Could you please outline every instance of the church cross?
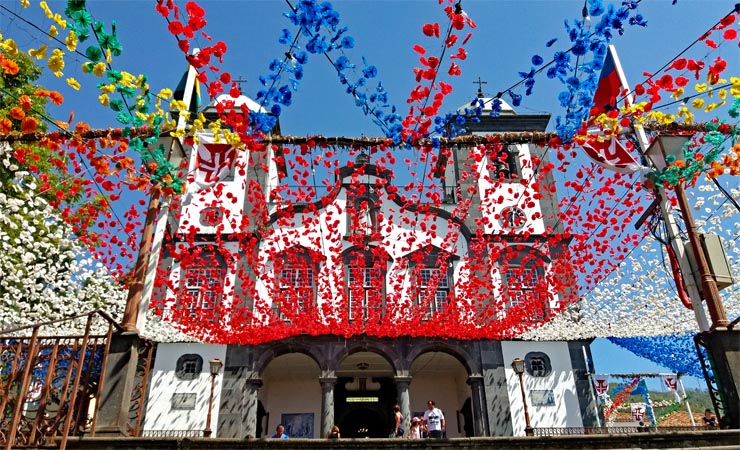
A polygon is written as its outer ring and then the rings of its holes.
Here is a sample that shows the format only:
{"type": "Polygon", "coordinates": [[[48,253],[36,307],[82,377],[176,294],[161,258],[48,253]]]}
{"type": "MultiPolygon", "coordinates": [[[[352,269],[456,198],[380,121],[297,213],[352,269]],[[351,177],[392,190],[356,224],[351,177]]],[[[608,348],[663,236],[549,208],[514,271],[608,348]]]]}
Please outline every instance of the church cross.
{"type": "Polygon", "coordinates": [[[478,76],[478,80],[472,82],[475,84],[478,84],[478,96],[479,98],[483,98],[484,96],[482,89],[482,85],[485,84],[487,84],[487,81],[481,81],[483,80],[479,77],[478,76]]]}
{"type": "Polygon", "coordinates": [[[232,81],[237,85],[240,93],[243,93],[241,84],[246,84],[247,82],[247,80],[240,77],[232,81]]]}

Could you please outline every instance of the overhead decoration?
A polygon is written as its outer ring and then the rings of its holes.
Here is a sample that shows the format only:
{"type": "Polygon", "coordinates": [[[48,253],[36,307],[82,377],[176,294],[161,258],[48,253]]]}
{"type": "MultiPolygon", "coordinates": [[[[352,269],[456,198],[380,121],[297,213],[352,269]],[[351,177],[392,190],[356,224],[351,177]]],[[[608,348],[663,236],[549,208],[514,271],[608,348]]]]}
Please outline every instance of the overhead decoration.
{"type": "MultiPolygon", "coordinates": [[[[61,94],[41,89],[18,96],[0,119],[0,131],[13,146],[14,164],[55,193],[51,203],[95,256],[122,280],[135,256],[143,204],[118,206],[125,190],[147,190],[156,182],[171,200],[172,223],[162,257],[152,309],[179,330],[201,340],[225,343],[258,343],[299,334],[443,336],[462,339],[494,338],[559,339],[602,336],[632,338],[687,333],[692,329],[691,315],[672,294],[659,255],[640,251],[652,241],[647,226],[635,231],[634,223],[652,201],[651,185],[688,182],[704,190],[707,178],[738,174],[737,124],[723,118],[696,124],[691,110],[739,115],[740,80],[726,75],[725,61],[679,58],[635,87],[633,103],[622,106],[627,91],[609,95],[610,108],[594,108],[594,97],[609,44],[630,27],[648,25],[632,0],[615,6],[589,0],[584,17],[565,23],[569,48],[555,51],[549,64],[540,54],[531,56],[531,69],[520,73],[521,84],[503,90],[487,104],[481,99],[461,110],[444,102],[464,69],[475,24],[460,2],[441,1],[440,20],[415,24],[421,41],[412,48],[419,58],[405,116],[395,107],[370,60],[353,55],[361,45],[329,2],[301,0],[284,12],[289,25],[276,33],[286,51],[268,63],[252,109],[232,76],[222,69],[229,47],[208,29],[206,8],[192,1],[158,0],[155,5],[185,62],[194,69],[220,120],[213,121],[164,88],[155,96],[146,78],[112,66],[126,31],[94,20],[84,0],[67,4],[65,19],[41,3],[49,32],[23,50],[10,38],[2,40],[0,59],[4,79],[10,80],[24,68],[19,52],[35,60],[51,76],[64,77],[66,51],[86,55],[82,70],[99,80],[96,100],[110,109],[119,129],[93,130],[73,117],[58,120],[34,114],[34,102],[62,102],[61,94]],[[382,138],[271,136],[278,119],[293,103],[310,58],[329,59],[343,89],[383,134],[382,138]],[[555,133],[508,134],[470,137],[463,134],[471,123],[524,103],[540,73],[564,83],[559,100],[566,113],[557,120],[555,133]],[[683,161],[675,161],[664,171],[649,173],[646,186],[630,134],[635,124],[649,131],[674,129],[695,135],[683,161]],[[188,172],[169,164],[161,138],[179,138],[192,153],[188,172]],[[447,174],[457,146],[469,149],[457,180],[447,174]],[[38,152],[28,139],[55,156],[49,167],[34,160],[38,152]],[[662,110],[661,101],[687,100],[674,114],[662,110]],[[581,146],[589,147],[599,163],[583,162],[581,146]],[[607,157],[618,150],[627,156],[616,164],[607,157]],[[194,39],[208,44],[195,53],[194,39]],[[494,192],[477,204],[482,192],[494,192]],[[554,214],[540,206],[553,204],[554,214]],[[203,203],[202,212],[188,208],[203,203]]],[[[710,48],[738,43],[735,11],[700,38],[710,48]]],[[[67,79],[70,95],[92,78],[67,79]]],[[[729,310],[740,311],[736,295],[727,302],[729,310]]],[[[712,190],[705,193],[715,205],[722,194],[712,190]]],[[[665,358],[667,350],[656,348],[651,358],[665,358]]],[[[724,239],[738,239],[730,229],[724,239]]]]}
{"type": "Polygon", "coordinates": [[[637,355],[652,361],[675,372],[702,378],[703,376],[698,356],[694,347],[693,334],[684,334],[682,335],[670,335],[645,337],[637,336],[633,337],[609,338],[610,341],[637,355]]]}

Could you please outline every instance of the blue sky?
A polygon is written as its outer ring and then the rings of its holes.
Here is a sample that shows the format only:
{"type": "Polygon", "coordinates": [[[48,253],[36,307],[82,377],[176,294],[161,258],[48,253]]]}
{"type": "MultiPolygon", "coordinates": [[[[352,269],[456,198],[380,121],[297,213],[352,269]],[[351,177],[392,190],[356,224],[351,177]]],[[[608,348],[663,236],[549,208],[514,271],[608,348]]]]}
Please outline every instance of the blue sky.
{"type": "MultiPolygon", "coordinates": [[[[465,0],[462,7],[478,25],[467,47],[469,59],[461,62],[462,76],[444,80],[453,84],[455,90],[447,98],[444,109],[451,110],[474,99],[477,87],[473,81],[480,77],[487,82],[483,91],[491,96],[519,82],[518,71],[529,71],[531,56],[539,53],[547,62],[555,51],[569,48],[563,21],[581,17],[582,0],[465,0]],[[553,38],[559,39],[550,49],[544,43],[553,38]]],[[[413,50],[414,44],[428,45],[432,41],[421,34],[421,26],[428,22],[446,23],[442,8],[436,0],[340,0],[331,3],[340,14],[341,26],[349,27],[347,34],[355,38],[355,48],[346,55],[360,66],[362,57],[378,68],[378,77],[403,115],[407,112],[405,100],[415,84],[412,70],[418,63],[418,56],[413,50]]],[[[283,0],[203,0],[198,3],[206,10],[207,33],[229,45],[222,68],[234,76],[246,79],[245,93],[253,97],[260,88],[258,77],[267,74],[270,60],[282,57],[286,48],[277,42],[282,28],[292,28],[282,14],[288,7],[283,0]]],[[[734,7],[734,1],[702,0],[679,0],[675,6],[668,0],[643,1],[639,9],[648,22],[648,27],[626,26],[625,36],[616,36],[614,41],[631,85],[643,80],[643,73],[658,70],[734,7]]],[[[154,1],[122,0],[94,0],[87,5],[95,20],[116,21],[123,54],[112,63],[114,68],[148,75],[153,91],[174,86],[185,69],[186,64],[175,40],[167,30],[165,20],[154,11],[154,1]]],[[[378,136],[382,133],[353,103],[340,84],[333,68],[321,57],[312,54],[292,106],[284,109],[280,124],[285,135],[378,136]]],[[[49,110],[58,119],[66,120],[73,109],[77,118],[96,127],[118,126],[114,112],[99,106],[94,85],[98,80],[80,71],[81,61],[69,56],[64,73],[79,80],[84,89],[75,93],[59,79],[45,78],[43,83],[62,92],[66,99],[63,106],[49,110]]],[[[603,340],[597,340],[593,348],[597,373],[666,371],[603,340]]],[[[556,98],[562,87],[559,82],[539,76],[532,96],[524,98],[518,112],[562,114],[556,98]]],[[[38,32],[4,10],[0,10],[0,29],[6,37],[13,37],[24,49],[47,41],[38,32]]],[[[730,73],[736,74],[740,66],[740,53],[735,46],[723,46],[713,51],[698,44],[684,56],[697,58],[721,56],[727,60],[730,73]]],[[[31,10],[22,10],[17,2],[2,2],[4,6],[46,29],[48,25],[34,0],[31,10]]],[[[67,1],[48,1],[52,11],[62,12],[67,1]]],[[[429,45],[429,53],[440,51],[429,45]]]]}

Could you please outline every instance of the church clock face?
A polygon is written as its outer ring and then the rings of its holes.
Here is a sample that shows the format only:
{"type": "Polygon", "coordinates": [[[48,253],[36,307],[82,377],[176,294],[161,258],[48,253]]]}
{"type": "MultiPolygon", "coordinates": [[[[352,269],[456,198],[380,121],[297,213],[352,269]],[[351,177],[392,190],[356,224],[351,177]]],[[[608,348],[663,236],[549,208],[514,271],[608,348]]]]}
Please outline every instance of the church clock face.
{"type": "Polygon", "coordinates": [[[200,216],[200,221],[202,225],[207,226],[216,226],[222,221],[223,213],[217,208],[210,207],[212,208],[205,208],[201,211],[200,216]]]}
{"type": "Polygon", "coordinates": [[[510,206],[503,209],[501,213],[500,222],[503,228],[519,230],[523,228],[526,224],[527,220],[527,216],[524,210],[518,207],[514,206],[510,206]]]}

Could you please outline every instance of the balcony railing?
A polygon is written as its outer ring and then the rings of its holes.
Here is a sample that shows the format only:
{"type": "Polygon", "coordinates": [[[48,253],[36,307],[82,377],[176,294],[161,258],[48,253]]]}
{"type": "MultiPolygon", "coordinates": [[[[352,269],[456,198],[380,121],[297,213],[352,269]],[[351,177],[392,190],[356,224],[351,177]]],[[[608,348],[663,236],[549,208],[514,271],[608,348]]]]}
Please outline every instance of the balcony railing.
{"type": "Polygon", "coordinates": [[[142,437],[163,438],[185,438],[200,437],[204,437],[204,434],[203,430],[144,430],[142,433],[142,437]]]}
{"type": "Polygon", "coordinates": [[[706,427],[700,426],[655,427],[625,426],[619,426],[615,427],[550,427],[534,428],[534,436],[567,436],[582,435],[605,434],[628,434],[644,432],[653,433],[663,433],[693,431],[706,431],[706,427]]]}

